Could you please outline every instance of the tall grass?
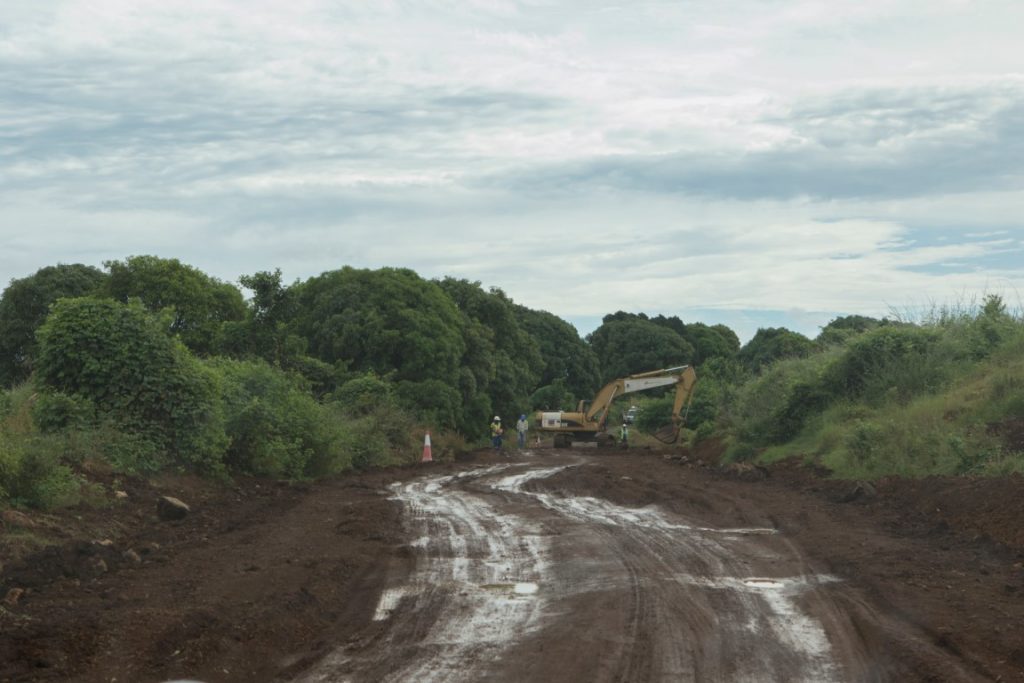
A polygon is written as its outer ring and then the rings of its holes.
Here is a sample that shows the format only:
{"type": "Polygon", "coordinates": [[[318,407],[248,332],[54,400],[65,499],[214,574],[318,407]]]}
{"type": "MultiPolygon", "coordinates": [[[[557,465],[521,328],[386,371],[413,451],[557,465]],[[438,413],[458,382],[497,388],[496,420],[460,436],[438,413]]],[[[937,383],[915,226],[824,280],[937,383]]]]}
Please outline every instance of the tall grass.
{"type": "Polygon", "coordinates": [[[1024,424],[1024,323],[1018,311],[1010,312],[999,297],[990,296],[974,306],[934,307],[915,319],[871,330],[805,359],[782,361],[740,386],[734,405],[720,407],[721,433],[732,442],[732,457],[760,456],[768,460],[797,455],[818,461],[842,477],[870,478],[888,475],[919,476],[930,474],[987,474],[1024,470],[1024,446],[1019,442],[1020,424],[1024,424]]]}

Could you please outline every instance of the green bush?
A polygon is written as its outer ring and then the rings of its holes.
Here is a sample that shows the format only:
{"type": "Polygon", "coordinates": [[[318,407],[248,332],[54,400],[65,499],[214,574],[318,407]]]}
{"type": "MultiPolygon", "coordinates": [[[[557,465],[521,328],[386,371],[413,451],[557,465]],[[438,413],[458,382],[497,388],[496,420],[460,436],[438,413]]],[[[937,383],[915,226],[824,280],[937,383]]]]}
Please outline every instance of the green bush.
{"type": "MultiPolygon", "coordinates": [[[[674,392],[673,394],[652,398],[637,398],[637,404],[640,408],[635,423],[636,429],[644,433],[650,434],[671,423],[671,416],[674,403],[674,392]]],[[[619,414],[622,406],[613,407],[608,423],[610,427],[622,422],[619,414]]]]}
{"type": "MultiPolygon", "coordinates": [[[[414,427],[411,417],[405,412],[389,406],[381,406],[359,417],[352,417],[344,406],[334,404],[327,407],[342,415],[342,426],[338,449],[347,455],[349,466],[358,469],[363,469],[373,466],[381,466],[401,464],[413,461],[417,455],[418,439],[413,437],[414,427]]],[[[422,432],[418,432],[420,439],[422,432]]]]}
{"type": "MultiPolygon", "coordinates": [[[[168,336],[160,320],[137,304],[122,304],[108,300],[82,298],[60,300],[40,329],[36,381],[42,394],[62,394],[80,407],[91,401],[100,418],[112,421],[119,429],[148,439],[175,462],[200,471],[221,472],[222,458],[227,442],[218,400],[220,391],[216,375],[194,358],[180,342],[168,336]]],[[[57,420],[61,414],[49,410],[59,405],[70,406],[64,399],[52,398],[41,414],[57,420]]]]}
{"type": "Polygon", "coordinates": [[[794,359],[781,361],[767,367],[763,373],[746,384],[739,391],[729,418],[731,426],[741,441],[757,446],[763,446],[785,442],[798,434],[809,417],[825,409],[832,399],[823,382],[823,374],[831,356],[829,352],[804,359],[794,359]]]}
{"type": "Polygon", "coordinates": [[[260,475],[295,479],[330,474],[347,469],[350,465],[348,456],[341,449],[344,433],[340,421],[313,398],[305,389],[305,379],[285,372],[262,361],[238,361],[220,358],[208,362],[221,378],[226,431],[230,440],[226,458],[227,465],[235,470],[260,475]]]}
{"type": "Polygon", "coordinates": [[[904,400],[937,387],[946,380],[945,365],[934,362],[936,347],[941,335],[938,330],[913,326],[885,326],[865,333],[853,340],[828,370],[825,380],[832,394],[853,398],[862,398],[876,405],[895,395],[904,400]]]}
{"type": "Polygon", "coordinates": [[[41,509],[49,509],[76,504],[79,500],[82,482],[72,469],[62,462],[63,444],[61,439],[52,436],[17,438],[0,431],[0,505],[15,505],[41,509]]]}
{"type": "Polygon", "coordinates": [[[352,415],[367,415],[382,406],[394,406],[394,386],[389,382],[382,379],[374,373],[367,373],[346,382],[333,393],[332,400],[344,408],[346,412],[352,415]]]}
{"type": "Polygon", "coordinates": [[[58,391],[41,393],[31,408],[33,421],[36,426],[44,433],[51,433],[71,429],[84,429],[94,424],[96,420],[96,407],[90,399],[81,396],[64,394],[58,391]]]}

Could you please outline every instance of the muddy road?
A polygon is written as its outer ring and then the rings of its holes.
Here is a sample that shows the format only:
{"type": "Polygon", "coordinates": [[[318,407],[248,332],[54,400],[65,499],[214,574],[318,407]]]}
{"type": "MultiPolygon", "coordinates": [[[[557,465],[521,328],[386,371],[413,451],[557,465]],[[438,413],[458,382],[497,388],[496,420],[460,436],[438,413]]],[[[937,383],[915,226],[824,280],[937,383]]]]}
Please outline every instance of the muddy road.
{"type": "Polygon", "coordinates": [[[361,681],[943,681],[1024,680],[1024,557],[1012,534],[999,534],[1024,498],[1020,478],[965,486],[964,481],[884,482],[868,494],[797,467],[732,471],[665,460],[658,454],[537,450],[498,457],[485,451],[458,463],[362,475],[295,493],[280,494],[247,524],[252,509],[219,526],[228,509],[200,523],[209,542],[192,548],[187,523],[164,542],[174,550],[164,559],[63,587],[66,578],[39,587],[22,608],[2,655],[37,658],[32,668],[9,665],[0,680],[155,680],[186,675],[204,680],[361,681]],[[83,637],[78,622],[94,644],[62,660],[57,653],[83,637]],[[68,623],[46,626],[46,615],[62,605],[68,623]],[[164,599],[159,587],[173,587],[175,600],[164,599]],[[978,495],[994,503],[988,514],[978,495]]]}

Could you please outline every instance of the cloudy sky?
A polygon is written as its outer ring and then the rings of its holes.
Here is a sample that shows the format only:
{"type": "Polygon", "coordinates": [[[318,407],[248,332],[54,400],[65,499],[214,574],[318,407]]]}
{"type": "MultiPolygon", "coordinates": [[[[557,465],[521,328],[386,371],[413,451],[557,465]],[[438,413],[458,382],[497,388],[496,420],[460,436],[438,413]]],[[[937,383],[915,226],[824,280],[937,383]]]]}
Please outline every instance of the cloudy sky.
{"type": "Polygon", "coordinates": [[[179,258],[223,279],[280,266],[289,281],[343,266],[409,266],[428,278],[452,274],[500,287],[522,304],[555,312],[589,332],[603,314],[619,309],[731,324],[746,339],[760,326],[781,324],[811,334],[836,313],[882,314],[997,292],[1018,305],[1024,294],[1024,6],[1020,0],[630,0],[402,0],[346,1],[27,0],[0,3],[0,284],[60,261],[91,263],[142,253],[179,258]]]}

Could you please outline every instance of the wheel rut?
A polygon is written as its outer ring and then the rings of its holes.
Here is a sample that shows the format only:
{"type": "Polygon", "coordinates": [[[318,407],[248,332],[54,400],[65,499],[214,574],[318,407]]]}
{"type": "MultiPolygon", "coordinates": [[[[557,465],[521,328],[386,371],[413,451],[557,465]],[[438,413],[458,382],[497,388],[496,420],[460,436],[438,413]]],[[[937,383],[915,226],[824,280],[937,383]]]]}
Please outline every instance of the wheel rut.
{"type": "Polygon", "coordinates": [[[749,681],[845,681],[842,665],[834,660],[829,635],[814,613],[836,609],[827,598],[832,576],[808,574],[803,560],[770,528],[713,528],[652,507],[629,508],[596,498],[542,490],[535,484],[583,461],[562,461],[557,467],[538,463],[500,464],[393,485],[392,496],[404,505],[414,566],[410,576],[398,576],[382,595],[375,617],[383,631],[374,641],[340,648],[297,681],[391,681],[562,680],[651,681],[722,680],[749,681]],[[584,633],[573,657],[556,655],[566,632],[584,633]]]}

